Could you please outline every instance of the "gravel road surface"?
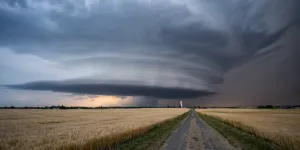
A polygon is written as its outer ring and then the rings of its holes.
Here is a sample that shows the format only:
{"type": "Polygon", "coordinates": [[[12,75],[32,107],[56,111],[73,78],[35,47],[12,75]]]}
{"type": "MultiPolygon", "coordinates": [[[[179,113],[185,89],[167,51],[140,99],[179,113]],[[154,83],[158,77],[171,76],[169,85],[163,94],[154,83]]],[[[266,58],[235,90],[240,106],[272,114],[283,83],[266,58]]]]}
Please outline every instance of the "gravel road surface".
{"type": "Polygon", "coordinates": [[[178,129],[175,130],[171,135],[166,142],[161,148],[160,150],[234,150],[238,149],[230,145],[228,141],[221,135],[204,122],[197,114],[195,111],[191,111],[191,112],[187,117],[181,124],[178,129]]]}

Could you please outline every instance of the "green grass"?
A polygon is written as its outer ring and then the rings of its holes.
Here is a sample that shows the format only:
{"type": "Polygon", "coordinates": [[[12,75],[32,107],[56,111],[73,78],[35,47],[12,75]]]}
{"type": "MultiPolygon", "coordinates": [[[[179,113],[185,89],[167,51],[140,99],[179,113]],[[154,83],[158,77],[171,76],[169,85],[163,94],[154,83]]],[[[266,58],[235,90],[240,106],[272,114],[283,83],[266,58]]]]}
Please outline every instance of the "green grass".
{"type": "Polygon", "coordinates": [[[159,149],[171,133],[180,123],[188,114],[190,112],[187,112],[179,116],[162,122],[157,124],[127,131],[127,132],[111,135],[99,138],[92,139],[86,143],[82,144],[73,144],[60,147],[58,150],[109,150],[113,149],[120,150],[144,150],[159,149]]]}
{"type": "Polygon", "coordinates": [[[187,116],[189,112],[187,112],[180,116],[157,125],[153,126],[153,127],[149,132],[144,135],[125,142],[121,144],[116,146],[114,149],[123,150],[152,150],[156,150],[160,148],[169,136],[174,129],[179,126],[179,125],[183,119],[187,116]]]}
{"type": "Polygon", "coordinates": [[[209,125],[225,137],[233,146],[241,148],[243,150],[285,150],[286,148],[281,147],[273,142],[269,140],[264,139],[239,128],[237,128],[225,121],[212,117],[199,113],[197,114],[209,125]]]}

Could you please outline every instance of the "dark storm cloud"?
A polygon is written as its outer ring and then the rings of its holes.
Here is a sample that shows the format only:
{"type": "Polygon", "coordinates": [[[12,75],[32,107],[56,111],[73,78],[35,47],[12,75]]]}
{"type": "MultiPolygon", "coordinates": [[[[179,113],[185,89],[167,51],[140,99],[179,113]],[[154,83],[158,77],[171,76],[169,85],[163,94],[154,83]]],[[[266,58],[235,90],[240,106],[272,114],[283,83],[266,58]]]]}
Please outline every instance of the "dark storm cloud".
{"type": "Polygon", "coordinates": [[[135,95],[168,98],[190,98],[204,95],[214,90],[215,84],[221,84],[224,80],[223,76],[227,71],[240,64],[254,59],[260,55],[266,55],[270,53],[261,52],[263,48],[270,46],[280,38],[287,28],[299,21],[300,5],[299,0],[259,0],[168,0],[164,1],[156,0],[113,0],[109,1],[89,0],[70,0],[66,1],[58,0],[53,1],[45,0],[19,0],[9,1],[0,1],[0,69],[6,71],[0,75],[0,84],[13,84],[43,80],[61,80],[48,83],[38,82],[31,84],[26,84],[16,87],[37,90],[51,90],[55,91],[94,94],[134,96],[135,95]],[[70,79],[73,79],[71,84],[63,84],[70,79]]]}
{"type": "Polygon", "coordinates": [[[186,98],[192,98],[209,95],[213,94],[213,92],[190,89],[179,88],[167,87],[154,87],[142,85],[131,85],[109,84],[102,83],[94,84],[71,83],[51,82],[38,82],[20,85],[16,85],[6,86],[9,87],[18,89],[37,90],[49,90],[59,92],[82,93],[80,94],[111,95],[134,96],[146,96],[163,98],[167,99],[186,98]]]}
{"type": "Polygon", "coordinates": [[[277,105],[294,105],[299,104],[300,92],[299,94],[300,82],[300,53],[299,49],[300,45],[299,43],[300,35],[300,26],[293,26],[282,33],[279,39],[275,42],[261,50],[255,58],[231,70],[224,75],[224,83],[219,86],[218,94],[203,98],[199,101],[201,105],[222,106],[255,105],[266,105],[270,104],[277,105]]]}

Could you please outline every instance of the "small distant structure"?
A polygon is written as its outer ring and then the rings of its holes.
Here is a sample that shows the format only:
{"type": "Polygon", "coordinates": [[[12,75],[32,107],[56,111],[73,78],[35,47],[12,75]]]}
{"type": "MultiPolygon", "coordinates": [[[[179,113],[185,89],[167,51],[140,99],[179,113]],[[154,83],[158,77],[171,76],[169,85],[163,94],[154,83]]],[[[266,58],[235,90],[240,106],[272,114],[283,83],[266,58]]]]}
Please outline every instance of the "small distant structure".
{"type": "Polygon", "coordinates": [[[180,108],[183,108],[183,105],[181,100],[180,103],[180,108]]]}

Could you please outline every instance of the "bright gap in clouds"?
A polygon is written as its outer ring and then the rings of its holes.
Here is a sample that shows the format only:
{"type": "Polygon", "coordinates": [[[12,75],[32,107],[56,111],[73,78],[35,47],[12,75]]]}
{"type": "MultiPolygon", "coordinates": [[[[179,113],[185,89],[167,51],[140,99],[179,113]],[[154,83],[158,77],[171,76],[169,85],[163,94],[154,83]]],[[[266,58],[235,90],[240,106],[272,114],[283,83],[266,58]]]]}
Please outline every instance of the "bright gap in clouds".
{"type": "Polygon", "coordinates": [[[24,107],[27,106],[54,106],[60,105],[69,106],[74,106],[97,107],[101,107],[99,106],[108,107],[112,107],[116,106],[117,107],[140,106],[151,106],[148,104],[143,104],[136,101],[134,97],[123,97],[113,96],[91,95],[82,95],[78,94],[60,93],[45,91],[18,90],[9,89],[0,87],[0,92],[1,98],[0,105],[9,107],[12,106],[24,107]]]}

